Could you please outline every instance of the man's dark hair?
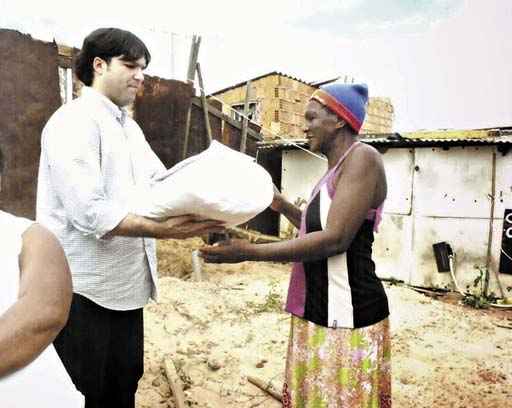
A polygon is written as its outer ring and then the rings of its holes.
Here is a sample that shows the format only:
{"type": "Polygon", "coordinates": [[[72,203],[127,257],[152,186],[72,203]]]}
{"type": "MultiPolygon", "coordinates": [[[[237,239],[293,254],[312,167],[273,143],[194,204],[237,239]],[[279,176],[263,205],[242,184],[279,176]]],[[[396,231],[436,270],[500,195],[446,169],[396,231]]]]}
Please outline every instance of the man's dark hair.
{"type": "Polygon", "coordinates": [[[131,32],[115,28],[100,28],[89,34],[84,40],[82,48],[75,60],[75,72],[77,76],[86,86],[90,86],[94,80],[93,62],[94,58],[98,57],[109,63],[113,57],[120,57],[126,61],[136,61],[144,56],[147,66],[150,62],[151,56],[145,44],[135,35],[131,32]]]}
{"type": "Polygon", "coordinates": [[[4,158],[1,147],[0,148],[0,174],[2,174],[4,169],[4,158]]]}

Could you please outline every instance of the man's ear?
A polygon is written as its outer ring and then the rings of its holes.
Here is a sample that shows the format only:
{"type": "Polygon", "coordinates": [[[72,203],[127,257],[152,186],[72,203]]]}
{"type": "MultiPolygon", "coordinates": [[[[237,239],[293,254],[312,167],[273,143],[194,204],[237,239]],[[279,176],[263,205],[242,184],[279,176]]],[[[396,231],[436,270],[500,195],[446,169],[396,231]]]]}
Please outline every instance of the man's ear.
{"type": "Polygon", "coordinates": [[[102,75],[107,66],[107,62],[102,59],[98,57],[95,57],[92,63],[94,72],[100,75],[102,75]]]}

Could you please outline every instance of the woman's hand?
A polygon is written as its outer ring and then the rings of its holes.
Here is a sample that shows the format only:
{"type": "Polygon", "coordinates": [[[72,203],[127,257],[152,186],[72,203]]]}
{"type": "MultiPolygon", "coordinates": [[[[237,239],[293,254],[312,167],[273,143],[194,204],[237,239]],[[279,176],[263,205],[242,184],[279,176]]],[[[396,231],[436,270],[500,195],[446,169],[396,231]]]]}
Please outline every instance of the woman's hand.
{"type": "Polygon", "coordinates": [[[286,200],[275,185],[274,186],[274,195],[273,200],[270,206],[271,209],[277,212],[281,212],[283,205],[286,200]]]}
{"type": "Polygon", "coordinates": [[[251,244],[247,241],[238,239],[231,239],[233,240],[221,242],[219,245],[203,247],[199,250],[200,256],[208,263],[239,263],[250,259],[250,251],[256,245],[251,244]]]}

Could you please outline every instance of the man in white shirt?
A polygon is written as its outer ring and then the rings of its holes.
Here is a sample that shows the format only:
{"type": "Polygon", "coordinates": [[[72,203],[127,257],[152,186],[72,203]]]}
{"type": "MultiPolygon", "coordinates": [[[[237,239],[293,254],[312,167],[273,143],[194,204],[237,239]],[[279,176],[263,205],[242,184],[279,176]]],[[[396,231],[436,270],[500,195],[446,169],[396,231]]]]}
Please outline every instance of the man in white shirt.
{"type": "MultiPolygon", "coordinates": [[[[71,277],[64,253],[56,238],[47,229],[28,220],[0,211],[0,260],[2,267],[0,284],[0,406],[7,408],[23,408],[28,406],[74,408],[83,407],[83,398],[73,385],[51,343],[67,321],[72,295],[71,277]]],[[[0,149],[0,192],[4,163],[3,157],[0,149]]]]}
{"type": "Polygon", "coordinates": [[[85,84],[80,97],[61,107],[51,116],[42,133],[37,199],[37,219],[57,235],[68,258],[73,278],[74,292],[69,321],[54,344],[75,385],[86,396],[86,408],[106,407],[127,408],[134,407],[134,397],[143,369],[143,332],[142,309],[151,297],[155,300],[157,282],[155,238],[186,238],[222,228],[218,221],[200,219],[191,215],[170,218],[160,222],[129,213],[130,194],[139,187],[149,185],[152,179],[165,169],[145,139],[141,129],[127,114],[125,107],[135,100],[136,94],[143,82],[143,72],[150,60],[150,54],[143,42],[131,32],[113,28],[97,29],[86,37],[75,64],[75,74],[85,84]]]}

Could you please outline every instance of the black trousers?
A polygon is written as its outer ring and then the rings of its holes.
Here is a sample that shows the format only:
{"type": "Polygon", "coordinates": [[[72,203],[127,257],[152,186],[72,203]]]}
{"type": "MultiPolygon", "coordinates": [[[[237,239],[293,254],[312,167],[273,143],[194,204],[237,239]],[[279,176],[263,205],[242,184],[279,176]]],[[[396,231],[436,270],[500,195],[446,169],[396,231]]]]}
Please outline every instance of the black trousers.
{"type": "Polygon", "coordinates": [[[68,323],[54,341],[54,346],[77,389],[84,394],[86,401],[85,408],[135,408],[135,395],[139,380],[143,373],[143,314],[142,309],[127,311],[115,311],[104,308],[79,294],[74,294],[71,307],[68,323]]]}

